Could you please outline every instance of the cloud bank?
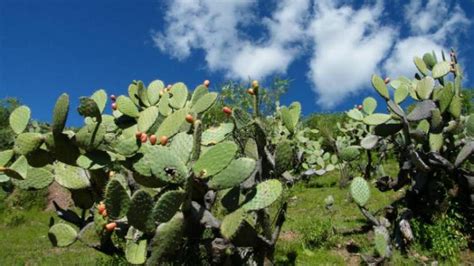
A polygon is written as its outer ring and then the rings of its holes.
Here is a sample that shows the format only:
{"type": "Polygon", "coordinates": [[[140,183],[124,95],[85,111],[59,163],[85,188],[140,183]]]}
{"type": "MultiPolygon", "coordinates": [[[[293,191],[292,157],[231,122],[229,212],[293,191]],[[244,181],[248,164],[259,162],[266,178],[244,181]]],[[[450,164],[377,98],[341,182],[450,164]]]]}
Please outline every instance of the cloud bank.
{"type": "Polygon", "coordinates": [[[277,1],[267,15],[263,17],[257,0],[240,0],[230,1],[208,0],[176,0],[167,2],[165,10],[165,24],[161,31],[154,31],[152,37],[155,45],[163,52],[179,60],[186,60],[194,50],[200,50],[204,52],[206,66],[212,71],[223,71],[227,77],[245,80],[249,78],[261,79],[274,74],[284,74],[292,63],[300,57],[307,58],[307,76],[316,95],[315,99],[323,108],[331,108],[342,102],[344,98],[369,86],[370,76],[380,69],[389,76],[410,75],[413,71],[412,57],[432,50],[439,51],[454,41],[464,27],[470,24],[463,10],[451,1],[435,0],[422,1],[412,0],[400,8],[403,19],[396,24],[387,23],[386,16],[391,16],[388,8],[382,0],[356,7],[341,1],[319,0],[287,0],[277,1]],[[264,32],[257,37],[251,35],[256,32],[264,32]]]}

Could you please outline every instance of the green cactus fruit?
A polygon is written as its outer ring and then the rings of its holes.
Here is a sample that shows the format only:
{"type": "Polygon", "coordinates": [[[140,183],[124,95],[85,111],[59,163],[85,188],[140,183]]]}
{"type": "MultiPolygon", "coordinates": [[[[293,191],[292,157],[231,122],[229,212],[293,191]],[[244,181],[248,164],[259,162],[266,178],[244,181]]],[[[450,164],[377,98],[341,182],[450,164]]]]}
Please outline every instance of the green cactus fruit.
{"type": "Polygon", "coordinates": [[[139,116],[137,121],[138,131],[143,132],[148,132],[148,131],[155,123],[158,117],[159,113],[159,112],[158,108],[154,106],[150,106],[141,112],[139,116]]]}
{"type": "Polygon", "coordinates": [[[63,93],[57,100],[54,109],[53,113],[52,130],[54,135],[56,135],[61,134],[65,126],[69,110],[69,98],[68,94],[63,93]]]}
{"type": "Polygon", "coordinates": [[[152,240],[151,247],[151,256],[147,261],[147,265],[159,265],[165,263],[164,259],[167,257],[172,256],[176,251],[180,250],[181,244],[183,240],[185,221],[182,213],[177,213],[169,222],[165,223],[159,225],[156,231],[155,235],[152,240]]]}
{"type": "Polygon", "coordinates": [[[430,150],[433,152],[439,152],[442,147],[444,143],[444,141],[443,134],[441,133],[436,134],[430,133],[429,136],[429,140],[430,150]]]}
{"type": "Polygon", "coordinates": [[[234,127],[233,123],[223,123],[217,127],[212,127],[204,131],[202,134],[201,144],[204,145],[213,145],[218,143],[222,141],[233,131],[234,127]]]}
{"type": "Polygon", "coordinates": [[[415,56],[414,58],[414,62],[417,68],[420,72],[421,73],[425,76],[429,75],[429,70],[426,64],[423,60],[422,58],[415,56]]]}
{"type": "Polygon", "coordinates": [[[87,117],[91,117],[96,119],[96,121],[100,122],[102,117],[101,116],[101,112],[97,104],[93,99],[85,97],[81,97],[80,100],[80,105],[77,110],[80,115],[87,118],[87,117]]]}
{"type": "Polygon", "coordinates": [[[122,95],[123,96],[119,96],[116,101],[118,111],[119,111],[123,114],[135,118],[139,116],[139,112],[135,104],[131,99],[127,97],[122,95]]]}
{"type": "Polygon", "coordinates": [[[0,166],[5,166],[10,162],[13,157],[14,153],[13,150],[5,150],[0,152],[0,166]]]}
{"type": "Polygon", "coordinates": [[[170,94],[167,92],[165,92],[162,96],[158,104],[159,111],[161,115],[166,116],[170,115],[172,113],[172,109],[169,104],[170,98],[170,94]]]}
{"type": "Polygon", "coordinates": [[[370,197],[370,189],[368,184],[366,180],[361,177],[357,177],[352,180],[350,187],[350,192],[352,197],[356,203],[360,206],[365,206],[370,197]]]}
{"type": "Polygon", "coordinates": [[[95,151],[86,152],[86,153],[79,156],[76,162],[79,167],[90,170],[96,170],[104,168],[106,166],[111,164],[111,158],[109,154],[107,152],[98,150],[93,150],[95,151]]]}
{"type": "Polygon", "coordinates": [[[254,139],[250,138],[249,138],[246,143],[245,145],[244,152],[246,156],[255,160],[258,160],[259,158],[258,152],[258,148],[256,143],[254,139]]]}
{"type": "Polygon", "coordinates": [[[398,104],[399,104],[404,101],[407,97],[409,93],[409,89],[408,91],[407,85],[403,84],[396,89],[396,90],[394,94],[394,101],[398,104]]]}
{"type": "Polygon", "coordinates": [[[360,147],[358,146],[349,146],[347,147],[346,147],[340,151],[340,156],[342,160],[347,161],[352,161],[358,159],[360,155],[360,147]]]}
{"type": "Polygon", "coordinates": [[[425,100],[430,98],[434,88],[435,83],[434,79],[428,76],[424,78],[417,83],[416,92],[418,96],[419,99],[425,100]]]}
{"type": "Polygon", "coordinates": [[[375,249],[380,256],[383,257],[388,257],[389,253],[390,253],[389,246],[389,235],[386,228],[382,227],[383,226],[379,226],[375,228],[374,233],[374,237],[375,249]]]}
{"type": "Polygon", "coordinates": [[[162,194],[154,206],[153,211],[153,220],[160,223],[168,222],[178,211],[181,205],[185,198],[185,192],[177,190],[166,191],[163,195],[162,194]]]}
{"type": "Polygon", "coordinates": [[[455,119],[459,118],[461,114],[463,103],[462,104],[462,99],[460,96],[456,95],[454,95],[451,102],[449,106],[449,112],[455,119]]]}
{"type": "Polygon", "coordinates": [[[173,136],[177,133],[178,133],[183,123],[185,123],[185,118],[188,113],[188,109],[187,108],[183,108],[173,113],[164,119],[163,121],[158,128],[155,134],[158,138],[158,139],[162,137],[163,136],[167,136],[165,137],[170,138],[173,136]]]}
{"type": "Polygon", "coordinates": [[[207,87],[203,85],[200,85],[195,88],[191,98],[191,103],[192,105],[196,104],[197,101],[204,95],[209,93],[207,87]]]}
{"type": "Polygon", "coordinates": [[[133,156],[138,151],[141,146],[141,141],[137,140],[135,136],[133,136],[125,139],[123,139],[117,142],[114,146],[115,151],[120,154],[127,157],[133,156]]]}
{"type": "MultiPolygon", "coordinates": [[[[466,132],[467,136],[474,137],[474,114],[470,114],[468,118],[466,120],[466,132]]],[[[0,166],[2,165],[1,162],[1,152],[0,155],[0,166]]]]}
{"type": "Polygon", "coordinates": [[[247,112],[244,111],[239,108],[234,108],[232,112],[232,116],[235,122],[236,127],[239,129],[241,129],[246,126],[251,122],[251,120],[247,112]]]}
{"type": "Polygon", "coordinates": [[[429,70],[432,70],[437,61],[435,57],[434,57],[432,53],[425,53],[423,56],[423,61],[424,61],[426,65],[429,70]]]}
{"type": "Polygon", "coordinates": [[[158,102],[160,98],[160,90],[161,92],[164,88],[164,83],[160,80],[153,80],[148,86],[147,95],[148,93],[148,98],[150,105],[156,105],[158,102]]]}
{"type": "Polygon", "coordinates": [[[125,188],[118,179],[111,179],[107,184],[104,195],[104,203],[106,207],[108,215],[111,219],[119,219],[125,216],[128,212],[131,201],[129,196],[125,188]]]}
{"type": "Polygon", "coordinates": [[[96,103],[99,109],[100,114],[101,113],[104,111],[107,101],[107,94],[104,89],[99,89],[101,90],[98,90],[91,95],[91,99],[93,99],[96,103]]]}
{"type": "Polygon", "coordinates": [[[230,240],[236,235],[240,228],[242,223],[243,223],[246,216],[246,213],[244,209],[238,209],[230,214],[226,215],[223,220],[221,225],[220,228],[221,233],[224,238],[230,240]]]}
{"type": "Polygon", "coordinates": [[[9,119],[10,126],[14,132],[14,133],[19,134],[23,132],[26,128],[29,122],[31,113],[30,109],[26,106],[22,106],[18,107],[10,114],[9,119]]]}
{"type": "Polygon", "coordinates": [[[281,195],[283,191],[283,187],[280,181],[276,179],[270,179],[258,184],[247,196],[247,202],[241,207],[248,211],[256,210],[260,210],[265,208],[269,206],[277,200],[281,195]]]}
{"type": "Polygon", "coordinates": [[[255,169],[256,163],[254,159],[248,158],[241,158],[234,160],[223,170],[212,178],[208,183],[209,188],[216,190],[220,190],[229,188],[237,186],[248,178],[252,174],[255,169]]]}
{"type": "Polygon", "coordinates": [[[102,123],[98,123],[94,122],[95,123],[87,124],[78,131],[75,136],[76,144],[81,147],[87,150],[92,150],[97,148],[103,141],[106,133],[105,128],[102,123]]]}
{"type": "Polygon", "coordinates": [[[377,101],[372,97],[368,97],[364,99],[362,106],[365,113],[369,115],[373,113],[375,110],[377,106],[377,101]]]}
{"type": "Polygon", "coordinates": [[[77,167],[57,162],[54,166],[54,175],[55,181],[65,188],[70,189],[82,189],[90,187],[90,181],[87,173],[84,169],[77,167]]]}
{"type": "Polygon", "coordinates": [[[362,113],[358,110],[354,108],[354,109],[349,110],[346,114],[352,119],[356,120],[357,121],[362,121],[364,117],[362,113]]]}
{"type": "Polygon", "coordinates": [[[53,246],[62,247],[66,247],[72,244],[76,241],[77,237],[77,232],[74,228],[67,224],[63,223],[57,223],[59,224],[55,224],[51,227],[50,228],[48,232],[48,236],[53,246]]]}
{"type": "Polygon", "coordinates": [[[439,93],[437,93],[435,98],[439,103],[439,108],[442,114],[443,113],[449,108],[447,107],[449,107],[454,95],[454,92],[452,87],[452,83],[448,83],[441,89],[440,89],[439,93]]]}
{"type": "Polygon", "coordinates": [[[238,148],[236,144],[230,141],[226,141],[218,144],[212,147],[205,153],[199,158],[193,166],[193,171],[196,176],[201,177],[207,177],[212,176],[216,174],[225,168],[232,160],[234,158],[238,148]]]}
{"type": "Polygon", "coordinates": [[[13,149],[15,153],[22,155],[27,155],[38,149],[43,143],[44,139],[42,135],[38,133],[28,132],[27,133],[23,133],[19,134],[15,140],[14,146],[13,149]]]}
{"type": "Polygon", "coordinates": [[[278,177],[286,171],[292,169],[294,160],[294,156],[295,156],[293,147],[292,146],[290,141],[286,140],[283,141],[278,143],[275,150],[275,173],[278,177]]]}
{"type": "Polygon", "coordinates": [[[173,84],[173,85],[170,90],[172,97],[170,100],[170,106],[176,109],[180,109],[183,108],[187,100],[188,96],[188,90],[185,84],[181,82],[180,82],[173,84]]]}
{"type": "Polygon", "coordinates": [[[372,84],[373,86],[376,90],[384,99],[388,100],[390,99],[389,92],[383,79],[377,75],[374,74],[372,77],[372,84]]]}
{"type": "Polygon", "coordinates": [[[135,228],[145,233],[149,233],[154,231],[156,227],[155,223],[153,219],[153,207],[154,203],[153,199],[149,193],[143,190],[138,190],[133,194],[127,214],[128,223],[135,228]]]}
{"type": "Polygon", "coordinates": [[[170,146],[169,146],[172,153],[176,155],[184,164],[187,164],[190,158],[193,146],[193,136],[190,134],[185,133],[187,132],[180,132],[173,137],[170,146]]]}
{"type": "Polygon", "coordinates": [[[134,240],[130,239],[128,239],[126,243],[125,252],[125,257],[128,263],[135,265],[139,265],[144,264],[146,260],[147,248],[147,241],[146,239],[142,239],[135,242],[134,240]]]}
{"type": "Polygon", "coordinates": [[[380,113],[374,113],[363,118],[363,122],[368,125],[372,125],[374,126],[379,125],[385,123],[391,119],[391,115],[380,113]]]}
{"type": "Polygon", "coordinates": [[[189,110],[193,113],[201,113],[207,111],[215,102],[217,98],[218,94],[214,92],[213,92],[202,95],[191,107],[191,110],[189,110]]]}
{"type": "Polygon", "coordinates": [[[432,75],[434,79],[442,78],[443,77],[449,73],[451,68],[450,62],[446,61],[442,61],[435,64],[432,70],[432,75]]]}
{"type": "Polygon", "coordinates": [[[11,179],[12,183],[17,187],[23,190],[27,190],[36,189],[34,190],[42,189],[47,187],[52,183],[54,179],[52,173],[46,169],[44,168],[29,168],[28,171],[28,175],[27,173],[26,179],[22,180],[15,179],[11,179]]]}

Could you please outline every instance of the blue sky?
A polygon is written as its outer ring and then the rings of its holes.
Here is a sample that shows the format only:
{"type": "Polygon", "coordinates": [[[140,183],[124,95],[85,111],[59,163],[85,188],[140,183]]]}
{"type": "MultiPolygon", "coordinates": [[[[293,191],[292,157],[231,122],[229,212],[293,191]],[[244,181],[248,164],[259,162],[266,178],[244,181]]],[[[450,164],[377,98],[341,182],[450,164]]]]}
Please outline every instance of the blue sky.
{"type": "MultiPolygon", "coordinates": [[[[155,79],[161,79],[168,83],[183,81],[191,88],[209,78],[214,86],[228,79],[245,81],[249,78],[258,78],[263,83],[275,75],[293,80],[289,92],[282,100],[285,105],[297,100],[303,104],[303,113],[343,111],[362,101],[364,97],[373,94],[369,83],[372,72],[394,78],[400,75],[412,75],[415,70],[411,63],[414,55],[421,55],[426,51],[456,48],[464,65],[469,66],[474,58],[473,44],[474,24],[471,17],[474,12],[474,1],[412,0],[361,1],[295,0],[270,1],[244,0],[233,1],[203,0],[160,1],[142,0],[130,1],[64,0],[0,0],[0,97],[13,96],[30,106],[36,119],[50,121],[55,99],[64,91],[70,94],[76,107],[79,96],[89,95],[97,89],[104,88],[110,93],[125,94],[129,83],[136,78],[147,83],[155,79]]],[[[464,87],[471,87],[474,70],[467,67],[464,87]]],[[[80,118],[73,109],[72,124],[79,124],[80,118]]]]}

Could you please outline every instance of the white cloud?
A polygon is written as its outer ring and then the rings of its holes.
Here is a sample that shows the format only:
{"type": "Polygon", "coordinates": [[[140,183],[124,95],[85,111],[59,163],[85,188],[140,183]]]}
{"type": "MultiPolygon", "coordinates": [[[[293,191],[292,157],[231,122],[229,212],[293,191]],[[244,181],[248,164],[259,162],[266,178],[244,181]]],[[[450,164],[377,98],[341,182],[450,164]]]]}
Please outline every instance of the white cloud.
{"type": "Polygon", "coordinates": [[[264,78],[273,74],[285,73],[295,59],[302,56],[309,56],[307,76],[317,96],[317,102],[325,108],[334,107],[348,96],[365,88],[369,88],[370,75],[381,69],[392,76],[405,75],[411,76],[415,69],[412,62],[413,55],[421,55],[425,52],[433,50],[437,51],[456,41],[456,36],[470,23],[460,6],[441,0],[429,0],[425,1],[413,0],[396,10],[385,8],[383,0],[376,0],[374,4],[364,4],[356,9],[350,1],[310,0],[289,0],[275,1],[277,6],[262,18],[258,8],[258,0],[236,0],[232,1],[208,0],[169,0],[165,9],[165,24],[161,30],[153,34],[154,43],[161,51],[181,60],[187,59],[194,50],[200,50],[204,52],[206,66],[212,71],[223,71],[227,77],[243,79],[252,78],[264,78]],[[404,20],[392,25],[384,18],[394,12],[402,12],[404,20]],[[256,27],[266,33],[261,36],[249,36],[248,27],[256,27]],[[404,22],[408,27],[408,32],[399,32],[404,22]]]}
{"type": "Polygon", "coordinates": [[[396,35],[395,29],[388,27],[380,26],[380,20],[382,8],[380,3],[373,6],[366,6],[356,11],[350,6],[335,7],[328,1],[318,1],[316,7],[316,15],[309,29],[308,33],[313,39],[315,46],[313,56],[311,60],[309,76],[319,97],[317,102],[324,107],[329,108],[343,101],[346,96],[369,85],[371,74],[375,73],[377,66],[387,54],[396,35]]]}

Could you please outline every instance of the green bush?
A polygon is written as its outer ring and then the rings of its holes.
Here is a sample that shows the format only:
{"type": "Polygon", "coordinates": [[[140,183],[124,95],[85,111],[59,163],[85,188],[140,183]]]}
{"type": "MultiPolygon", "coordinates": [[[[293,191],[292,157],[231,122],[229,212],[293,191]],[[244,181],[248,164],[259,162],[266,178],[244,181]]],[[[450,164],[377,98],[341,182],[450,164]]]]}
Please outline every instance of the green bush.
{"type": "Polygon", "coordinates": [[[304,247],[308,249],[326,248],[330,248],[336,241],[336,236],[334,230],[332,226],[332,220],[314,220],[309,223],[302,225],[299,229],[304,247]]]}

